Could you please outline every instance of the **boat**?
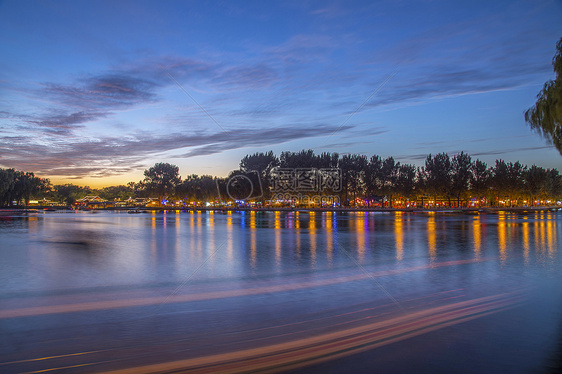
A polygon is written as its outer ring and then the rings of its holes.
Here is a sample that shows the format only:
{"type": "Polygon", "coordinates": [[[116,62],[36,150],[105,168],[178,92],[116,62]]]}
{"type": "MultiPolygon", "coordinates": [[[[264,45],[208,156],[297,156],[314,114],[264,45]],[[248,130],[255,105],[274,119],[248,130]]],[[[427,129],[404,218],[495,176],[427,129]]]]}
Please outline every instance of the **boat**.
{"type": "Polygon", "coordinates": [[[146,211],[136,208],[137,209],[131,209],[127,211],[129,215],[130,214],[135,214],[146,213],[146,211]]]}
{"type": "Polygon", "coordinates": [[[1,209],[0,211],[0,215],[3,216],[25,216],[25,215],[38,213],[38,209],[1,209]]]}

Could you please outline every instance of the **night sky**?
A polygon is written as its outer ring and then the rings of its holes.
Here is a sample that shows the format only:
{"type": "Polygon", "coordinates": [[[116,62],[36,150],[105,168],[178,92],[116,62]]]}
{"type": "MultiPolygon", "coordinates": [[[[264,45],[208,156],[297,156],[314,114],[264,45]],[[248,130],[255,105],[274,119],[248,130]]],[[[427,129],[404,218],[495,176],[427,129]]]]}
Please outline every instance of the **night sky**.
{"type": "Polygon", "coordinates": [[[94,187],[121,184],[142,179],[142,171],[160,161],[179,165],[182,178],[191,173],[226,176],[246,154],[272,150],[276,153],[312,148],[317,152],[359,153],[366,155],[394,156],[397,161],[421,166],[427,154],[445,152],[452,156],[462,150],[491,164],[498,158],[562,170],[562,156],[524,123],[524,111],[531,106],[544,83],[554,77],[551,61],[562,32],[562,1],[362,1],[302,1],[255,1],[153,1],[0,1],[0,167],[31,171],[56,183],[72,183],[94,187]]]}

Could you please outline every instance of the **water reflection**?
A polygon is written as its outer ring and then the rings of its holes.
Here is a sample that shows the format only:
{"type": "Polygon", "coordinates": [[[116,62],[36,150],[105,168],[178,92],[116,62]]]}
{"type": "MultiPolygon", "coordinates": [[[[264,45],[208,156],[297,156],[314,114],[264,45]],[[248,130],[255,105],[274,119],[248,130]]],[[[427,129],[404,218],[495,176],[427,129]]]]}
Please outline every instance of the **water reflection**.
{"type": "Polygon", "coordinates": [[[429,213],[429,216],[427,220],[427,233],[428,249],[431,262],[435,261],[437,255],[436,240],[436,232],[435,213],[429,213]]]}
{"type": "Polygon", "coordinates": [[[175,225],[175,253],[174,253],[176,260],[176,272],[180,274],[182,270],[181,259],[182,255],[181,251],[182,247],[182,241],[183,237],[181,229],[180,215],[180,211],[176,210],[174,215],[175,225]]]}
{"type": "Polygon", "coordinates": [[[524,217],[524,221],[525,220],[522,224],[523,247],[523,251],[524,259],[525,266],[529,266],[529,262],[530,258],[529,254],[530,250],[529,233],[529,222],[527,221],[527,217],[524,217]]]}
{"type": "MultiPolygon", "coordinates": [[[[127,358],[115,364],[136,362],[139,350],[154,352],[154,361],[207,360],[211,368],[229,370],[211,359],[236,352],[239,368],[247,369],[267,362],[252,352],[271,354],[277,364],[294,364],[300,360],[340,357],[368,345],[372,349],[393,342],[387,348],[393,358],[417,352],[401,340],[432,330],[433,343],[456,344],[460,338],[480,353],[485,366],[496,362],[488,357],[503,353],[502,339],[523,350],[535,349],[534,354],[509,357],[520,361],[534,357],[534,367],[540,367],[540,353],[551,349],[545,336],[559,321],[532,302],[520,308],[529,296],[520,290],[540,286],[540,298],[547,299],[547,290],[559,290],[561,268],[558,244],[562,214],[556,213],[521,215],[512,213],[467,215],[397,213],[267,212],[172,212],[132,216],[118,213],[47,215],[16,221],[0,220],[0,297],[0,328],[9,328],[16,340],[0,345],[1,366],[9,372],[39,372],[65,366],[99,364],[100,371],[112,369],[105,352],[108,336],[115,337],[115,326],[127,330],[127,338],[111,340],[111,357],[127,358]],[[505,338],[506,334],[518,334],[521,341],[505,338]],[[77,354],[71,364],[63,356],[77,354]],[[331,337],[337,336],[343,344],[333,344],[331,337]],[[438,329],[456,324],[455,331],[438,329]],[[485,319],[497,312],[497,319],[485,319]],[[485,347],[487,339],[497,339],[485,347]]],[[[432,353],[433,344],[424,344],[423,355],[432,353]]],[[[449,352],[458,359],[465,353],[449,352]]],[[[147,354],[146,363],[152,363],[153,357],[147,354]]]]}
{"type": "Polygon", "coordinates": [[[310,212],[309,217],[309,229],[310,251],[310,259],[311,265],[314,269],[315,263],[316,265],[317,248],[317,244],[316,221],[316,212],[310,212]]]}
{"type": "Polygon", "coordinates": [[[481,259],[482,239],[481,224],[479,216],[475,216],[473,219],[472,224],[472,231],[473,241],[475,256],[477,259],[481,259]]]}
{"type": "MultiPolygon", "coordinates": [[[[30,217],[25,224],[30,234],[39,237],[50,234],[43,242],[60,246],[66,241],[66,248],[74,243],[83,248],[100,248],[110,241],[122,258],[130,258],[128,269],[141,271],[142,266],[166,267],[173,263],[174,274],[183,274],[199,262],[208,258],[207,269],[217,276],[233,273],[226,268],[246,265],[255,271],[267,273],[269,264],[274,265],[275,271],[296,268],[304,264],[314,269],[329,268],[344,260],[336,250],[339,246],[362,264],[372,264],[388,256],[391,247],[394,261],[403,262],[425,253],[429,262],[435,262],[455,249],[470,248],[475,259],[498,258],[499,264],[506,265],[520,258],[524,266],[551,263],[558,260],[559,215],[552,213],[524,215],[502,212],[496,215],[450,216],[435,214],[414,215],[397,212],[393,214],[312,212],[224,212],[188,212],[173,211],[133,217],[117,215],[106,217],[111,223],[103,226],[103,235],[88,216],[72,215],[79,218],[72,223],[75,227],[71,231],[55,221],[30,217]],[[130,226],[127,230],[136,230],[135,247],[127,245],[125,225],[130,226]],[[210,256],[219,247],[219,256],[210,256]],[[141,229],[144,221],[150,230],[141,229]],[[109,238],[102,242],[97,239],[102,237],[109,238]],[[90,232],[96,239],[88,239],[90,232]],[[143,251],[150,255],[143,257],[143,251]]],[[[101,221],[105,217],[96,215],[101,221]]]]}
{"type": "Polygon", "coordinates": [[[554,260],[557,253],[556,250],[557,246],[556,242],[556,238],[554,234],[554,224],[552,220],[552,218],[549,213],[548,221],[546,223],[546,227],[547,239],[548,247],[549,259],[554,260]]]}
{"type": "Polygon", "coordinates": [[[334,232],[333,225],[334,222],[333,217],[333,212],[324,212],[324,216],[325,214],[326,246],[328,265],[332,265],[333,261],[334,239],[333,230],[334,232]]]}
{"type": "Polygon", "coordinates": [[[507,250],[506,235],[507,227],[505,213],[500,211],[498,214],[498,245],[500,256],[501,263],[504,264],[507,258],[507,250]]]}
{"type": "Polygon", "coordinates": [[[351,221],[355,227],[356,233],[357,250],[358,258],[358,263],[360,264],[364,263],[366,250],[365,245],[365,214],[362,212],[357,212],[354,220],[351,221]]]}
{"type": "Polygon", "coordinates": [[[300,214],[297,210],[297,212],[295,212],[295,222],[294,220],[295,226],[295,236],[296,244],[295,242],[296,254],[297,259],[300,263],[301,257],[301,240],[300,219],[300,214]]]}
{"type": "Polygon", "coordinates": [[[275,260],[276,270],[279,271],[281,266],[281,253],[282,249],[281,234],[281,212],[275,212],[274,223],[274,232],[275,254],[275,260]]]}
{"type": "Polygon", "coordinates": [[[404,240],[403,235],[404,235],[403,230],[402,223],[403,225],[402,218],[402,212],[396,212],[394,222],[395,230],[396,252],[396,258],[397,262],[402,260],[404,255],[403,240],[404,240]]]}

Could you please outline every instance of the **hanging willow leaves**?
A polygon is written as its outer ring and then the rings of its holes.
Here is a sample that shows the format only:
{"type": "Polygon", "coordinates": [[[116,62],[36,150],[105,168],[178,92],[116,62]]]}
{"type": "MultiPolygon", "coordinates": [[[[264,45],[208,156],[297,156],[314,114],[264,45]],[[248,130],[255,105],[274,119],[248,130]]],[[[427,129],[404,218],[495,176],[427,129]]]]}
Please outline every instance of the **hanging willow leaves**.
{"type": "Polygon", "coordinates": [[[549,143],[553,144],[562,156],[562,37],[556,44],[557,50],[552,62],[556,78],[545,83],[543,89],[537,96],[537,101],[534,106],[528,109],[525,113],[525,119],[532,129],[536,131],[544,137],[549,143]]]}

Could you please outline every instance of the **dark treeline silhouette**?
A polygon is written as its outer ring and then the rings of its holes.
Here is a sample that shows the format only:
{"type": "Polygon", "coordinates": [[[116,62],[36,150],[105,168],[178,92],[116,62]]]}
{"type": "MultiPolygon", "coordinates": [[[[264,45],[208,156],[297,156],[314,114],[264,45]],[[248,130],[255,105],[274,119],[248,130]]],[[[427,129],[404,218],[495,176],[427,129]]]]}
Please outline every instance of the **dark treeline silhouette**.
{"type": "Polygon", "coordinates": [[[13,169],[0,169],[0,206],[8,206],[14,204],[28,204],[31,197],[43,194],[50,190],[50,182],[46,179],[38,178],[33,174],[35,173],[18,171],[13,169]]]}
{"type": "MultiPolygon", "coordinates": [[[[272,152],[248,154],[241,160],[239,169],[234,171],[225,179],[206,175],[189,175],[182,180],[177,166],[165,163],[159,163],[144,171],[145,178],[137,183],[131,182],[124,186],[116,186],[94,189],[69,184],[52,186],[48,180],[35,177],[32,173],[19,172],[12,169],[0,169],[0,205],[27,204],[30,198],[45,199],[70,205],[86,195],[96,195],[105,200],[125,200],[129,198],[153,197],[160,202],[179,201],[198,204],[227,202],[226,185],[232,190],[236,188],[236,183],[231,183],[236,177],[252,175],[259,179],[259,188],[253,179],[255,197],[249,194],[249,198],[264,204],[280,202],[271,200],[273,195],[272,175],[279,169],[338,169],[341,174],[341,187],[336,193],[342,206],[400,207],[413,206],[421,207],[520,206],[553,205],[562,198],[562,177],[556,169],[546,169],[535,165],[528,167],[518,162],[512,163],[499,159],[491,166],[462,152],[451,157],[446,152],[427,156],[422,167],[396,162],[393,157],[382,158],[376,154],[370,157],[358,154],[314,153],[311,149],[297,152],[282,152],[278,157],[272,152]]],[[[290,205],[291,201],[281,202],[290,205]]]]}

